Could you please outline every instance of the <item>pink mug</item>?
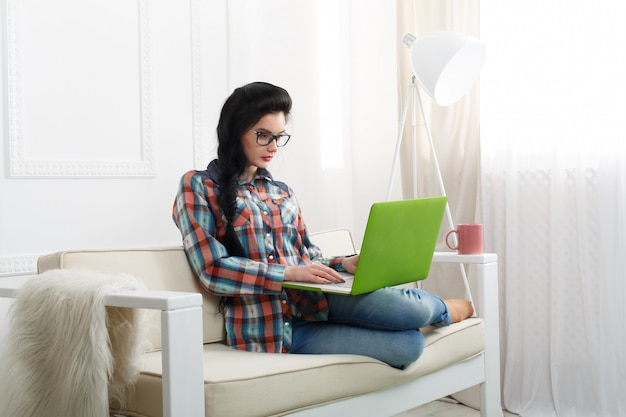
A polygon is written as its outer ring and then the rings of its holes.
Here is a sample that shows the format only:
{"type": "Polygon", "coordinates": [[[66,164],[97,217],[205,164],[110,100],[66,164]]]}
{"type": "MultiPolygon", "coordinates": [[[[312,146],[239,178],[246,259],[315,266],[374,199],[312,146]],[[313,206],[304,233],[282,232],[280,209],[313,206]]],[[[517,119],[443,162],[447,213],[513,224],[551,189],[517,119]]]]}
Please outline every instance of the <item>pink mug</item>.
{"type": "Polygon", "coordinates": [[[457,250],[459,254],[476,254],[483,253],[483,224],[459,224],[455,230],[452,230],[447,233],[445,238],[445,242],[448,247],[453,250],[457,250]],[[450,245],[449,238],[452,234],[456,234],[458,242],[456,246],[450,245]]]}

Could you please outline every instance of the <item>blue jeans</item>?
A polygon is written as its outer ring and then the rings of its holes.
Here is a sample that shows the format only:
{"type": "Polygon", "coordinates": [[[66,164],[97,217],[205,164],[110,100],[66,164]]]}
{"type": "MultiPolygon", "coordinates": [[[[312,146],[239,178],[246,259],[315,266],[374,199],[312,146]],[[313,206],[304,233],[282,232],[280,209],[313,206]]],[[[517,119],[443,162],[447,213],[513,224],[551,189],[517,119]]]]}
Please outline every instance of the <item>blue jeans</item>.
{"type": "Polygon", "coordinates": [[[428,325],[445,326],[450,325],[450,319],[446,305],[440,298],[420,289],[414,288],[409,289],[385,288],[374,292],[357,296],[347,296],[330,294],[326,294],[329,304],[330,313],[328,322],[311,322],[297,319],[293,321],[293,337],[290,352],[304,354],[360,354],[378,359],[394,367],[403,369],[417,359],[424,349],[424,338],[419,329],[428,325]]]}

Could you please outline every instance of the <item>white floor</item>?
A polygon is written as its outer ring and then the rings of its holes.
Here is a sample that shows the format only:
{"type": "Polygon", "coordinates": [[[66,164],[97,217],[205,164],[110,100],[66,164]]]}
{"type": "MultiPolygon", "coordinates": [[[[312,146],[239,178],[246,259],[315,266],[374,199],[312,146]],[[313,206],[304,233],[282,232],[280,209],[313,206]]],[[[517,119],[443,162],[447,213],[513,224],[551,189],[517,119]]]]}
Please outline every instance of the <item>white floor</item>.
{"type": "MultiPolygon", "coordinates": [[[[398,414],[393,417],[480,417],[480,411],[466,406],[457,402],[452,399],[444,398],[444,399],[432,402],[408,411],[398,414]]],[[[504,417],[516,417],[517,415],[504,411],[504,417]]]]}

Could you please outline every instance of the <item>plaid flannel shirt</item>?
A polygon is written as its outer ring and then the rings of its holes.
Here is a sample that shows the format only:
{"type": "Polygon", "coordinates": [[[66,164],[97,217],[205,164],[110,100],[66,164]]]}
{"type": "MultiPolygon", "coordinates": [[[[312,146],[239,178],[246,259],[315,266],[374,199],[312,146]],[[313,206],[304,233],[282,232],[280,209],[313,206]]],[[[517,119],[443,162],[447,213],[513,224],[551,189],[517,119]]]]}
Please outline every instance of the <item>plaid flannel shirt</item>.
{"type": "Polygon", "coordinates": [[[282,288],[285,266],[294,266],[318,262],[341,271],[341,257],[323,258],[320,249],[311,242],[294,194],[287,185],[273,180],[269,171],[260,169],[256,178],[246,183],[240,182],[237,192],[236,209],[233,226],[245,252],[245,257],[230,256],[221,241],[225,234],[225,221],[217,201],[219,169],[215,160],[204,171],[189,171],[182,177],[173,210],[173,218],[183,237],[183,245],[189,262],[201,284],[213,295],[231,297],[224,314],[228,345],[238,349],[262,352],[288,352],[291,344],[291,317],[317,321],[328,319],[328,305],[323,293],[282,288]]]}

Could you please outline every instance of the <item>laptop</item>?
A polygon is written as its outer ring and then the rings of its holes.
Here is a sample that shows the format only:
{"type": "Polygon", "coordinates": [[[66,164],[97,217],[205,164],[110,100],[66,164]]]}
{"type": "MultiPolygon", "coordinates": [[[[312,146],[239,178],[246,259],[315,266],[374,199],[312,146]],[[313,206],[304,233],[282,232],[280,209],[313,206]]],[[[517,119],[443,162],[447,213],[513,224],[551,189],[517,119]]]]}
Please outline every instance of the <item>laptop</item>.
{"type": "Polygon", "coordinates": [[[340,273],[347,282],[332,284],[321,284],[285,281],[282,287],[349,295],[359,295],[383,288],[426,279],[428,275],[439,233],[447,200],[446,196],[375,203],[371,207],[363,239],[358,265],[355,274],[340,273]]]}

